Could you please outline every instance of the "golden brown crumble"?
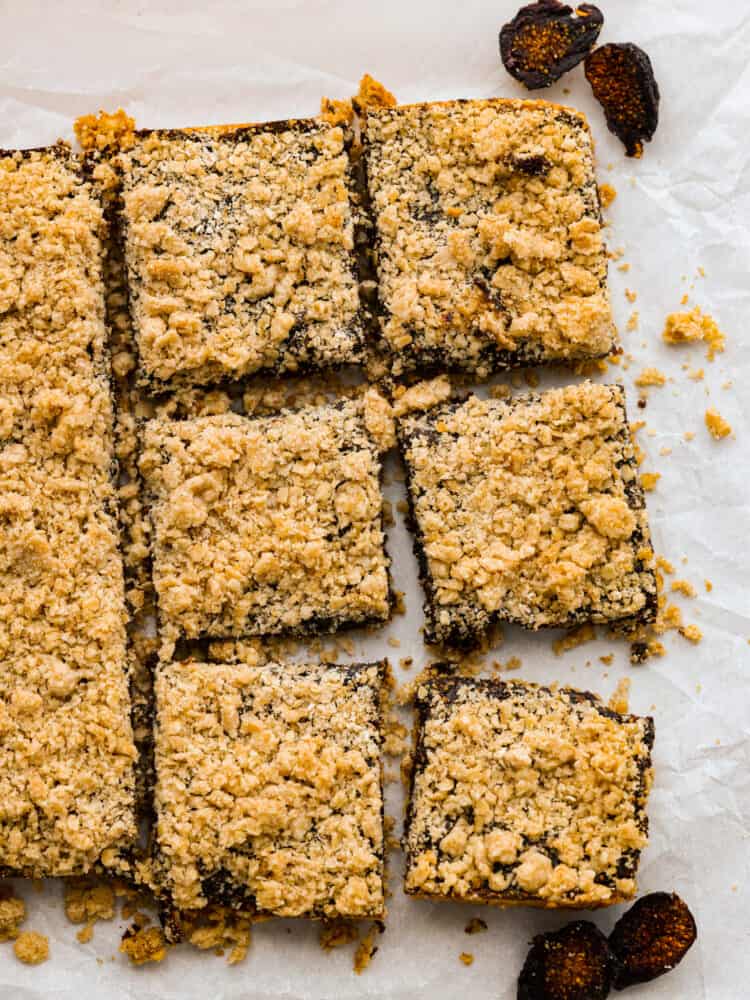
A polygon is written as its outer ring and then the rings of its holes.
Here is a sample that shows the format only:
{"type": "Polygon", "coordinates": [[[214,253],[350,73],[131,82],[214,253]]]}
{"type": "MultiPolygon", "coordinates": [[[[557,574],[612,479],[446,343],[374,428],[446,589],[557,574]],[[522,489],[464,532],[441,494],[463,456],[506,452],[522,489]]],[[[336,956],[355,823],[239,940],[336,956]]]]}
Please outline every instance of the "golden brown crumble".
{"type": "Polygon", "coordinates": [[[617,191],[611,184],[607,183],[599,184],[599,195],[602,208],[606,209],[613,203],[617,196],[617,191]]]}
{"type": "Polygon", "coordinates": [[[649,472],[645,472],[640,474],[640,483],[644,491],[649,492],[653,491],[656,487],[661,476],[661,473],[649,472]]]}
{"type": "Polygon", "coordinates": [[[186,921],[184,936],[191,945],[200,950],[212,950],[219,955],[223,955],[228,947],[227,964],[232,965],[240,963],[246,958],[252,939],[252,922],[249,917],[236,913],[225,907],[217,906],[210,906],[196,914],[194,919],[186,921]]]}
{"type": "Polygon", "coordinates": [[[30,876],[84,874],[98,861],[113,862],[116,850],[135,838],[133,761],[135,753],[130,724],[123,573],[114,510],[112,414],[106,355],[102,271],[103,210],[77,160],[64,146],[2,155],[0,163],[0,513],[4,538],[0,577],[4,608],[0,616],[0,652],[3,658],[0,695],[0,867],[30,876]]]}
{"type": "Polygon", "coordinates": [[[142,385],[201,383],[242,376],[260,370],[293,371],[300,367],[327,367],[360,360],[362,331],[353,250],[353,222],[349,193],[349,164],[344,130],[313,119],[276,126],[254,126],[233,131],[162,131],[137,133],[133,147],[117,158],[122,173],[124,246],[129,278],[130,305],[138,341],[142,385]]]}
{"type": "Polygon", "coordinates": [[[665,385],[667,380],[665,375],[659,370],[653,367],[646,367],[635,380],[635,384],[640,387],[646,387],[655,386],[660,387],[665,385]]]}
{"type": "Polygon", "coordinates": [[[343,624],[386,620],[390,611],[388,565],[381,522],[382,498],[378,481],[380,466],[377,446],[366,430],[366,408],[358,401],[343,401],[339,404],[284,413],[276,417],[249,419],[233,414],[179,421],[153,420],[146,426],[141,466],[151,497],[154,532],[154,578],[161,620],[189,637],[277,633],[287,631],[328,631],[343,624]]]}
{"type": "Polygon", "coordinates": [[[431,380],[419,382],[409,388],[398,387],[394,395],[393,413],[396,418],[403,417],[406,413],[426,410],[439,403],[450,399],[452,390],[451,383],[448,377],[444,375],[431,380]]]}
{"type": "Polygon", "coordinates": [[[555,655],[561,655],[570,650],[578,647],[590,641],[594,641],[597,637],[595,628],[587,623],[583,625],[571,630],[563,637],[554,641],[552,645],[555,655]]]}
{"type": "Polygon", "coordinates": [[[459,959],[463,965],[468,966],[472,965],[474,961],[474,956],[472,953],[462,952],[459,955],[459,959]]]}
{"type": "Polygon", "coordinates": [[[49,942],[47,936],[34,931],[24,931],[19,934],[14,943],[14,953],[19,960],[25,964],[36,965],[45,962],[49,957],[49,942]]]}
{"type": "Polygon", "coordinates": [[[358,110],[362,112],[384,108],[393,108],[398,104],[394,95],[381,83],[366,72],[359,82],[358,94],[353,98],[358,110]]]}
{"type": "Polygon", "coordinates": [[[113,114],[100,110],[97,116],[93,114],[81,116],[74,121],[74,128],[75,134],[82,148],[86,151],[112,152],[122,149],[127,149],[131,147],[135,139],[135,120],[126,114],[123,109],[119,108],[113,114]]]}
{"type": "Polygon", "coordinates": [[[113,919],[116,911],[114,890],[111,885],[106,883],[90,884],[84,883],[68,883],[65,887],[65,914],[72,923],[86,925],[75,935],[81,944],[87,943],[92,939],[94,925],[101,920],[107,921],[113,919]]]}
{"type": "Polygon", "coordinates": [[[692,643],[697,644],[702,640],[703,634],[699,626],[690,623],[689,625],[683,626],[679,629],[679,634],[692,643]]]}
{"type": "Polygon", "coordinates": [[[704,580],[704,585],[706,592],[711,592],[713,589],[713,584],[711,580],[707,579],[704,580]]]}
{"type": "Polygon", "coordinates": [[[204,907],[213,893],[222,894],[244,910],[287,916],[380,916],[384,910],[382,797],[380,761],[383,664],[336,666],[285,663],[257,665],[183,662],[162,666],[157,673],[156,783],[157,840],[156,879],[160,892],[181,911],[204,907]]]}
{"type": "Polygon", "coordinates": [[[585,118],[574,111],[546,103],[495,99],[413,105],[368,111],[363,123],[368,179],[376,227],[379,297],[385,312],[381,325],[383,346],[394,374],[424,367],[462,368],[484,377],[493,370],[530,362],[605,356],[614,346],[615,336],[606,281],[607,264],[602,235],[599,198],[594,175],[592,141],[585,118]]]}
{"type": "Polygon", "coordinates": [[[722,353],[725,349],[726,338],[711,315],[703,313],[699,307],[695,307],[690,313],[674,313],[667,316],[662,336],[664,341],[672,346],[701,340],[707,344],[707,357],[709,361],[713,361],[717,353],[722,353]]]}
{"type": "Polygon", "coordinates": [[[122,939],[119,950],[128,957],[133,964],[137,966],[153,962],[162,962],[167,955],[168,947],[162,932],[158,927],[134,928],[127,929],[122,939]]]}
{"type": "Polygon", "coordinates": [[[320,111],[320,116],[328,125],[335,126],[346,126],[352,123],[354,116],[354,109],[351,99],[343,100],[332,99],[325,96],[321,98],[320,111]]]}
{"type": "Polygon", "coordinates": [[[709,408],[705,414],[705,424],[714,439],[719,440],[729,436],[732,432],[732,427],[715,409],[709,408]]]}
{"type": "Polygon", "coordinates": [[[417,528],[417,548],[423,561],[428,641],[467,642],[498,618],[534,627],[648,617],[655,602],[653,559],[643,496],[634,467],[635,454],[624,411],[624,395],[620,386],[585,383],[505,402],[469,397],[464,403],[439,406],[425,414],[399,420],[400,445],[409,473],[409,490],[417,528]]]}
{"type": "Polygon", "coordinates": [[[353,968],[356,974],[362,974],[369,966],[378,949],[375,943],[376,937],[380,930],[377,924],[373,924],[369,931],[363,937],[355,951],[353,962],[353,968]]]}
{"type": "Polygon", "coordinates": [[[689,581],[682,579],[678,579],[671,582],[671,590],[682,593],[685,596],[690,598],[695,597],[696,593],[694,586],[689,581]]]}
{"type": "Polygon", "coordinates": [[[608,700],[607,707],[614,712],[621,714],[627,714],[629,710],[629,695],[631,684],[630,678],[623,678],[619,680],[613,693],[608,700]]]}
{"type": "Polygon", "coordinates": [[[598,907],[633,897],[639,853],[647,843],[646,803],[652,779],[650,753],[653,740],[653,720],[611,712],[594,695],[569,689],[553,690],[526,683],[491,680],[444,679],[423,685],[418,692],[418,724],[414,778],[407,815],[405,846],[407,853],[405,888],[409,894],[474,902],[521,903],[550,907],[598,907]]]}

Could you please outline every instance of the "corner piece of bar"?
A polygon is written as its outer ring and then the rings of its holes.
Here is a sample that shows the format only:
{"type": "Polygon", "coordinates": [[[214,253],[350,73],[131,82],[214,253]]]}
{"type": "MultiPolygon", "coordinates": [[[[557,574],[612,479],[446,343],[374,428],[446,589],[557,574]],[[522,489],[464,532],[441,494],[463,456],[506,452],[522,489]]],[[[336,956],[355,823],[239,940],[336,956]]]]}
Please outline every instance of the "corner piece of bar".
{"type": "Polygon", "coordinates": [[[166,664],[157,670],[155,748],[156,774],[156,843],[153,874],[161,901],[179,914],[217,903],[258,915],[293,917],[382,917],[385,909],[383,800],[381,758],[385,662],[345,665],[290,663],[205,663],[185,661],[166,664]]]}
{"type": "Polygon", "coordinates": [[[411,523],[425,597],[425,641],[463,648],[477,647],[493,623],[514,623],[532,629],[616,622],[646,624],[655,618],[657,602],[653,551],[622,387],[587,382],[503,401],[470,396],[463,401],[440,404],[423,414],[408,415],[398,421],[399,446],[406,467],[411,523]]]}
{"type": "Polygon", "coordinates": [[[611,712],[596,695],[567,688],[553,689],[529,683],[469,678],[445,678],[425,683],[418,690],[416,744],[404,839],[406,854],[405,890],[409,895],[468,902],[560,908],[596,908],[632,899],[640,853],[647,843],[646,805],[652,780],[651,751],[654,738],[653,719],[611,712]]]}
{"type": "Polygon", "coordinates": [[[375,232],[380,308],[380,350],[394,376],[458,369],[483,378],[495,371],[536,363],[570,362],[607,356],[616,344],[607,283],[607,265],[591,135],[585,117],[574,110],[541,101],[492,99],[438,102],[368,110],[363,127],[366,172],[375,232]]]}
{"type": "Polygon", "coordinates": [[[244,126],[236,129],[137,131],[133,145],[118,156],[122,185],[121,231],[127,268],[130,306],[140,358],[140,383],[152,391],[236,379],[261,370],[275,373],[319,370],[361,361],[363,331],[356,270],[348,140],[342,128],[314,119],[244,126]]]}
{"type": "Polygon", "coordinates": [[[390,615],[392,599],[383,525],[379,448],[366,428],[363,400],[354,400],[290,411],[266,418],[248,418],[232,414],[177,421],[156,419],[146,426],[141,464],[148,491],[153,527],[153,572],[161,625],[186,638],[321,634],[351,625],[384,622],[390,615]]]}
{"type": "Polygon", "coordinates": [[[0,874],[39,877],[83,875],[99,867],[113,868],[136,843],[134,747],[130,715],[129,677],[123,573],[115,515],[114,452],[106,343],[102,267],[103,209],[76,157],[61,144],[49,149],[0,152],[0,593],[0,874]]]}

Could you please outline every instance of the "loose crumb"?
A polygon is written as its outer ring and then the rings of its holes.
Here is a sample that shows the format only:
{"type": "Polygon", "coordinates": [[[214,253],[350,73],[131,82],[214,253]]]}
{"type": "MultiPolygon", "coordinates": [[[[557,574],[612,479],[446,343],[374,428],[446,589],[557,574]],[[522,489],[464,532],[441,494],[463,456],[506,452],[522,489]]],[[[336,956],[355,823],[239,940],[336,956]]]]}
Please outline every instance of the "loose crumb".
{"type": "Polygon", "coordinates": [[[631,683],[630,679],[626,677],[619,680],[613,693],[608,701],[608,707],[611,711],[623,714],[627,714],[629,710],[629,694],[631,683]]]}
{"type": "Polygon", "coordinates": [[[461,952],[459,956],[460,961],[466,966],[472,965],[474,961],[474,955],[471,953],[461,952]]]}
{"type": "Polygon", "coordinates": [[[472,935],[486,931],[488,926],[484,919],[476,917],[474,917],[469,920],[464,929],[465,934],[472,935]]]}
{"type": "Polygon", "coordinates": [[[45,962],[49,957],[49,942],[47,936],[34,931],[24,931],[19,934],[15,941],[13,950],[17,958],[25,964],[35,965],[45,962]]]}
{"type": "Polygon", "coordinates": [[[714,439],[719,440],[724,438],[730,435],[732,431],[731,425],[714,409],[710,407],[705,414],[705,424],[714,439]]]}
{"type": "Polygon", "coordinates": [[[697,369],[689,369],[687,374],[690,379],[694,381],[700,381],[704,379],[704,368],[699,368],[697,369]]]}
{"type": "Polygon", "coordinates": [[[126,930],[119,948],[120,952],[126,954],[134,965],[141,965],[153,962],[161,962],[167,955],[167,945],[161,930],[155,927],[138,930],[131,927],[126,930]]]}
{"type": "Polygon", "coordinates": [[[661,371],[654,367],[646,367],[635,380],[635,384],[640,387],[653,386],[664,386],[667,380],[665,375],[661,371]]]}
{"type": "Polygon", "coordinates": [[[709,361],[713,361],[717,353],[722,353],[725,349],[726,338],[724,333],[720,330],[715,320],[710,315],[703,313],[699,307],[695,307],[690,313],[673,313],[667,316],[662,336],[663,341],[671,345],[678,345],[702,340],[707,346],[707,357],[709,361]]]}
{"type": "Polygon", "coordinates": [[[694,644],[699,644],[703,636],[701,629],[695,624],[691,624],[682,627],[679,629],[680,635],[694,644]]]}
{"type": "Polygon", "coordinates": [[[366,935],[361,940],[354,954],[353,966],[354,970],[358,975],[365,971],[369,966],[378,949],[375,944],[375,940],[378,930],[377,925],[373,925],[366,935]]]}
{"type": "Polygon", "coordinates": [[[649,472],[645,472],[640,475],[640,482],[643,489],[648,492],[652,491],[655,489],[658,482],[661,477],[661,473],[649,472]]]}
{"type": "Polygon", "coordinates": [[[617,191],[610,183],[604,183],[599,186],[599,192],[601,204],[604,209],[608,208],[613,203],[617,196],[617,191]]]}
{"type": "Polygon", "coordinates": [[[666,457],[672,454],[672,448],[669,446],[664,446],[659,450],[659,454],[666,457]]]}
{"type": "Polygon", "coordinates": [[[625,295],[626,299],[632,304],[636,302],[637,298],[637,293],[630,289],[625,289],[625,295]]]}
{"type": "Polygon", "coordinates": [[[656,567],[661,570],[665,573],[670,574],[674,573],[674,568],[672,563],[668,561],[665,557],[660,555],[656,557],[656,567]]]}
{"type": "Polygon", "coordinates": [[[565,636],[553,642],[552,647],[556,655],[560,655],[569,650],[577,647],[596,638],[596,632],[593,626],[585,624],[567,632],[565,636]]]}
{"type": "Polygon", "coordinates": [[[402,669],[406,670],[410,669],[413,663],[413,658],[409,656],[408,657],[404,657],[399,660],[399,665],[402,669]]]}
{"type": "Polygon", "coordinates": [[[631,314],[627,321],[626,328],[628,332],[632,332],[638,329],[639,325],[639,311],[635,309],[631,314]]]}
{"type": "Polygon", "coordinates": [[[693,440],[695,437],[695,432],[690,431],[686,431],[683,436],[685,441],[689,442],[693,440]]]}
{"type": "Polygon", "coordinates": [[[671,590],[682,593],[685,597],[695,597],[696,593],[695,589],[689,581],[681,579],[678,579],[671,582],[671,590]]]}
{"type": "Polygon", "coordinates": [[[614,659],[614,655],[610,653],[611,654],[606,654],[599,657],[600,662],[607,666],[611,665],[614,659]]]}
{"type": "Polygon", "coordinates": [[[23,900],[11,894],[8,898],[0,898],[0,942],[15,940],[19,934],[19,928],[26,916],[26,908],[23,900]]]}
{"type": "Polygon", "coordinates": [[[390,647],[395,649],[400,648],[401,642],[397,637],[389,636],[387,642],[390,647]]]}
{"type": "Polygon", "coordinates": [[[98,115],[89,115],[81,116],[75,120],[74,127],[75,135],[84,151],[107,151],[124,150],[129,148],[133,145],[135,130],[135,120],[126,114],[123,108],[119,108],[113,113],[108,113],[103,110],[99,111],[98,115]]]}
{"type": "Polygon", "coordinates": [[[629,273],[631,265],[627,262],[618,265],[618,270],[624,273],[629,273]]]}
{"type": "Polygon", "coordinates": [[[105,884],[76,883],[72,882],[65,885],[64,905],[66,916],[71,923],[86,925],[75,935],[80,944],[91,942],[94,926],[98,920],[111,920],[115,915],[115,898],[112,886],[105,884]]]}
{"type": "Polygon", "coordinates": [[[681,306],[682,305],[686,305],[689,301],[689,297],[687,293],[684,293],[680,301],[681,306]]]}
{"type": "Polygon", "coordinates": [[[202,950],[213,950],[216,955],[224,955],[226,947],[230,949],[226,962],[231,965],[237,964],[246,958],[251,942],[251,919],[223,906],[212,906],[205,912],[199,914],[194,925],[188,928],[185,937],[192,946],[202,950]]]}
{"type": "Polygon", "coordinates": [[[709,579],[705,579],[704,584],[706,592],[711,592],[713,588],[713,583],[709,579]]]}
{"type": "Polygon", "coordinates": [[[386,108],[395,107],[398,102],[394,95],[381,83],[366,73],[360,80],[358,93],[353,99],[355,106],[362,111],[368,108],[386,108]]]}

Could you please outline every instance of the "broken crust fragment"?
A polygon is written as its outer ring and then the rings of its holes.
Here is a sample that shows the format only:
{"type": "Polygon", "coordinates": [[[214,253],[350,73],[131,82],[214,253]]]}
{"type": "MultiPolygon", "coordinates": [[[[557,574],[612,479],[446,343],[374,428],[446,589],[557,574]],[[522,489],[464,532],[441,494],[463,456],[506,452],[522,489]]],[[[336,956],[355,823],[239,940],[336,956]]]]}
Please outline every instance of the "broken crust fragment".
{"type": "Polygon", "coordinates": [[[705,414],[705,423],[712,437],[716,440],[720,440],[728,436],[732,433],[732,427],[715,409],[709,408],[705,414]]]}
{"type": "Polygon", "coordinates": [[[702,312],[699,307],[695,307],[692,311],[683,313],[673,313],[667,316],[662,336],[665,343],[672,345],[677,345],[699,341],[707,343],[707,357],[709,361],[713,361],[717,353],[722,353],[725,349],[726,335],[721,331],[713,317],[702,312]]]}

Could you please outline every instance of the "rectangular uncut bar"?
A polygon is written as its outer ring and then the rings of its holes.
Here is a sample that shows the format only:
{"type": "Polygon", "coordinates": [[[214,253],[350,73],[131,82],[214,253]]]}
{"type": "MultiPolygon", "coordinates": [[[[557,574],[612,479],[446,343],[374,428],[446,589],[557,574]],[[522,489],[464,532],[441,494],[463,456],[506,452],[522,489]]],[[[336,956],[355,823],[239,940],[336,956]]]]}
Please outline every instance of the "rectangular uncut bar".
{"type": "Polygon", "coordinates": [[[380,308],[381,350],[394,376],[414,371],[460,369],[484,378],[494,371],[527,364],[595,358],[608,354],[616,342],[607,286],[607,266],[591,137],[585,117],[574,110],[539,101],[492,99],[419,104],[368,110],[363,130],[366,167],[375,228],[380,308]]]}
{"type": "Polygon", "coordinates": [[[378,448],[367,430],[362,401],[344,401],[253,420],[233,414],[174,421],[155,419],[147,425],[141,464],[149,493],[153,531],[153,574],[162,626],[188,638],[274,634],[321,634],[348,625],[386,621],[392,608],[387,558],[385,553],[378,448]]]}
{"type": "Polygon", "coordinates": [[[123,189],[121,220],[132,317],[140,356],[139,382],[154,392],[178,385],[200,384],[238,378],[264,369],[276,373],[323,369],[361,360],[362,328],[355,261],[347,143],[343,129],[312,119],[246,126],[233,130],[146,131],[136,133],[134,145],[119,157],[123,189]]]}
{"type": "Polygon", "coordinates": [[[99,863],[112,867],[120,850],[132,846],[136,836],[134,797],[134,748],[131,728],[123,577],[114,507],[112,417],[107,373],[102,275],[102,210],[78,161],[61,145],[50,149],[0,153],[0,594],[0,873],[38,877],[83,874],[99,863]]]}
{"type": "Polygon", "coordinates": [[[164,903],[179,911],[200,909],[212,901],[260,914],[318,917],[381,917],[384,912],[384,849],[381,753],[383,723],[381,702],[387,663],[345,665],[210,663],[186,661],[166,665],[158,671],[156,685],[156,830],[155,879],[164,903]]]}
{"type": "Polygon", "coordinates": [[[653,719],[611,712],[595,695],[564,688],[555,690],[528,683],[466,678],[446,678],[424,684],[418,690],[416,748],[404,840],[407,855],[405,885],[408,894],[438,899],[555,908],[595,908],[633,898],[640,853],[647,843],[646,803],[652,780],[651,756],[654,734],[653,719]]]}
{"type": "Polygon", "coordinates": [[[479,644],[493,622],[511,622],[529,628],[623,621],[646,623],[656,616],[656,586],[647,516],[621,386],[586,383],[503,401],[471,396],[462,402],[450,402],[402,419],[398,426],[399,443],[405,465],[416,551],[425,595],[425,641],[467,647],[479,644]]]}

